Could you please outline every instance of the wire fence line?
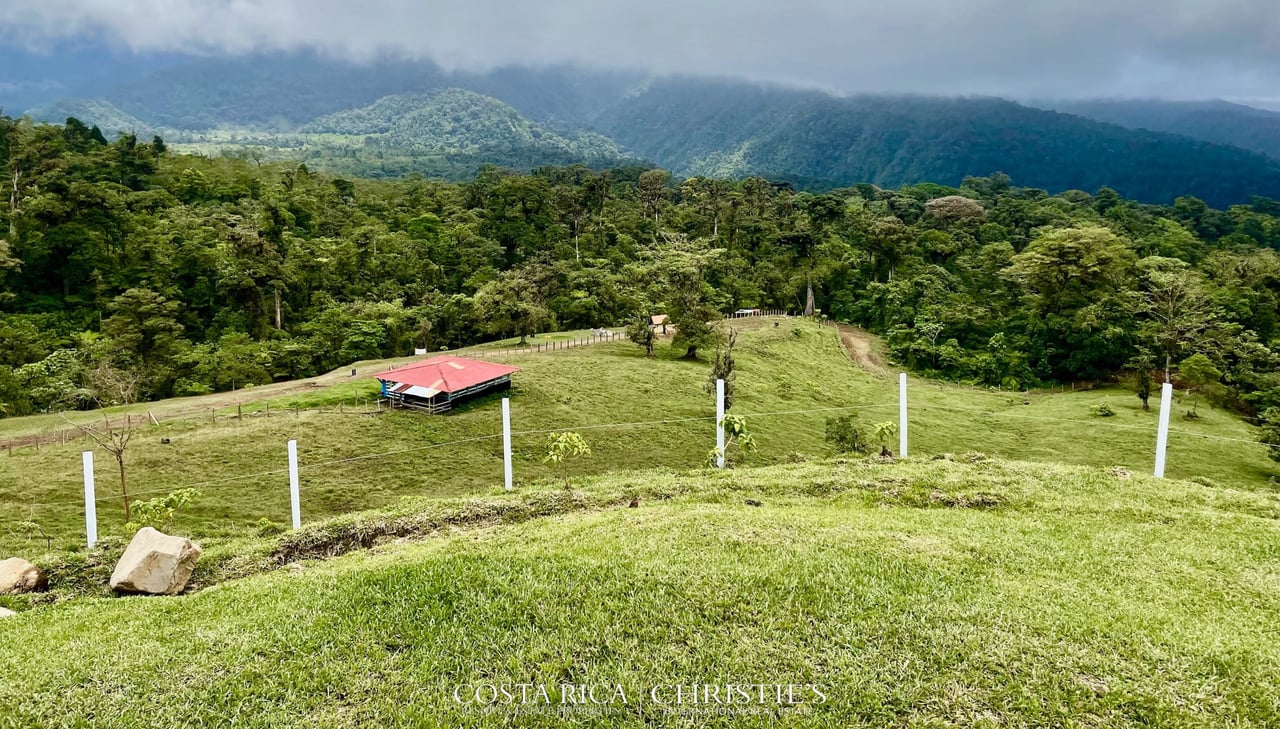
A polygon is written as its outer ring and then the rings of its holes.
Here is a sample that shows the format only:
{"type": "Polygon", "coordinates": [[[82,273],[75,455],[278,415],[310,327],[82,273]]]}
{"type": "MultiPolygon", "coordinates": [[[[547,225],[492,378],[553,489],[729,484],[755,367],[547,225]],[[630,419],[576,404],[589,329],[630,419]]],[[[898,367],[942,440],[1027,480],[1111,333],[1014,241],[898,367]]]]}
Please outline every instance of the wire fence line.
{"type": "MultiPolygon", "coordinates": [[[[1105,417],[1058,417],[990,408],[925,402],[912,405],[910,421],[900,395],[898,403],[866,402],[839,405],[752,412],[737,408],[731,411],[748,419],[858,412],[873,412],[900,409],[900,426],[904,432],[909,422],[915,434],[941,422],[930,415],[936,412],[964,413],[983,418],[1024,420],[1051,423],[1089,424],[1101,430],[1112,429],[1149,434],[1157,443],[1157,476],[1162,476],[1162,446],[1156,438],[1159,427],[1174,437],[1187,436],[1260,447],[1280,448],[1280,444],[1261,442],[1249,438],[1203,433],[1183,428],[1172,429],[1167,426],[1169,412],[1159,412],[1161,425],[1120,423],[1105,417]]],[[[502,441],[506,482],[510,485],[511,453],[511,438],[545,435],[572,431],[594,431],[610,429],[647,428],[697,423],[713,425],[721,415],[695,416],[628,422],[566,424],[551,428],[513,430],[504,418],[504,431],[326,460],[297,462],[295,441],[290,441],[290,468],[280,468],[207,479],[184,485],[191,489],[217,489],[223,486],[252,480],[267,481],[289,477],[291,484],[291,496],[296,508],[299,473],[348,464],[476,443],[502,441]]],[[[92,475],[86,472],[86,505],[90,497],[94,503],[118,502],[124,497],[121,493],[98,495],[91,492],[92,475]]],[[[129,501],[172,493],[174,488],[131,491],[129,501]]],[[[44,503],[28,502],[32,505],[71,509],[80,501],[58,499],[44,503]]],[[[108,477],[104,479],[104,492],[111,489],[111,481],[108,477]]],[[[105,476],[115,470],[109,465],[104,465],[105,476]]],[[[1161,411],[1174,409],[1170,400],[1161,411]]],[[[936,438],[925,435],[928,440],[936,445],[936,438]]],[[[722,452],[723,442],[717,444],[717,452],[722,452]]],[[[906,453],[905,439],[900,453],[906,453]]]]}
{"type": "MultiPolygon", "coordinates": [[[[178,420],[192,420],[207,417],[213,422],[291,414],[379,414],[388,411],[387,401],[372,393],[366,397],[352,396],[349,402],[344,398],[332,403],[312,405],[289,404],[287,400],[300,393],[288,393],[267,398],[210,407],[195,407],[158,415],[151,410],[136,410],[116,415],[114,419],[123,422],[135,417],[141,423],[178,420]]],[[[425,350],[415,351],[415,356],[431,356],[443,354],[466,354],[496,356],[548,353],[604,343],[630,341],[625,332],[601,328],[584,335],[532,343],[522,347],[499,347],[483,344],[429,352],[425,350]]],[[[60,427],[48,428],[0,442],[0,449],[12,456],[15,450],[28,449],[38,452],[42,447],[63,446],[92,438],[81,425],[94,428],[97,422],[82,424],[68,421],[60,427]]],[[[725,321],[754,317],[796,318],[836,327],[836,322],[822,317],[808,317],[780,309],[769,309],[735,313],[725,316],[725,321]]],[[[353,373],[359,369],[358,365],[350,367],[353,373]]],[[[387,365],[385,369],[394,369],[395,365],[387,365]]],[[[251,388],[241,388],[238,392],[245,392],[251,388]]],[[[558,333],[546,333],[554,338],[558,333]]]]}
{"type": "MultiPolygon", "coordinates": [[[[713,422],[717,418],[713,415],[646,421],[566,425],[554,428],[512,431],[511,436],[530,436],[593,430],[649,427],[697,422],[713,422]]],[[[504,436],[500,433],[471,437],[444,442],[316,462],[300,462],[297,469],[301,471],[436,449],[469,443],[500,439],[504,436]]],[[[812,414],[845,411],[890,409],[897,406],[857,404],[853,405],[766,412],[745,412],[739,414],[749,418],[812,414]]],[[[230,483],[270,477],[287,475],[289,470],[284,468],[237,475],[186,484],[184,488],[205,489],[230,483]]],[[[172,494],[173,488],[130,491],[129,498],[172,494]]],[[[39,506],[55,506],[80,505],[78,500],[60,500],[56,502],[30,503],[39,506]]],[[[121,496],[117,494],[96,496],[95,501],[100,503],[118,500],[121,496]]]]}
{"type": "MultiPolygon", "coordinates": [[[[300,462],[298,466],[299,471],[387,457],[482,441],[499,439],[503,437],[502,432],[444,442],[318,462],[300,462]]],[[[716,420],[715,416],[697,416],[686,418],[616,423],[574,425],[548,429],[512,431],[511,436],[526,436],[605,429],[645,427],[696,422],[710,422],[716,420]]],[[[752,413],[741,413],[745,417],[762,417],[784,415],[822,413],[835,411],[884,409],[894,406],[876,405],[856,405],[798,410],[752,413]]],[[[265,471],[199,482],[185,486],[185,488],[206,488],[233,482],[289,474],[288,468],[265,471]]],[[[172,489],[130,492],[129,497],[169,494],[172,489]]],[[[113,501],[120,496],[100,496],[95,501],[113,501]]]]}

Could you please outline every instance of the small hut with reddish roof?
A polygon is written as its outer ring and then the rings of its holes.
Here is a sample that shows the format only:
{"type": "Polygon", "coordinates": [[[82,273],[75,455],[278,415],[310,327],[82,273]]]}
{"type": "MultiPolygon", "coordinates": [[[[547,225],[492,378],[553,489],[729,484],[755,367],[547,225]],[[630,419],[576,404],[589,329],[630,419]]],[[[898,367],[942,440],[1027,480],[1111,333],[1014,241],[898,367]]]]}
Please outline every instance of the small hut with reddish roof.
{"type": "Polygon", "coordinates": [[[441,355],[413,364],[376,375],[382,384],[382,394],[393,407],[411,408],[431,413],[444,413],[461,402],[489,392],[510,389],[512,373],[520,370],[516,367],[449,355],[441,355]]]}

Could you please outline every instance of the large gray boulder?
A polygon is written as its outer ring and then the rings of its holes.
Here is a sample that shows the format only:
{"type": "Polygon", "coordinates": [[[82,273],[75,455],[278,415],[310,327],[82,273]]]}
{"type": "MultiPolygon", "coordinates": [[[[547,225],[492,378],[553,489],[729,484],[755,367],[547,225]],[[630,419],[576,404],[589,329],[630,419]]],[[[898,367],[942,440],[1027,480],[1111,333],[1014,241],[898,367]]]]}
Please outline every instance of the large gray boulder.
{"type": "Polygon", "coordinates": [[[44,589],[47,584],[47,577],[33,564],[23,559],[17,558],[11,558],[0,561],[0,594],[18,594],[36,591],[44,589]]]}
{"type": "Polygon", "coordinates": [[[109,586],[118,592],[141,593],[159,595],[172,595],[180,593],[186,586],[202,550],[189,539],[166,535],[150,527],[144,527],[137,532],[114,569],[109,586]]]}

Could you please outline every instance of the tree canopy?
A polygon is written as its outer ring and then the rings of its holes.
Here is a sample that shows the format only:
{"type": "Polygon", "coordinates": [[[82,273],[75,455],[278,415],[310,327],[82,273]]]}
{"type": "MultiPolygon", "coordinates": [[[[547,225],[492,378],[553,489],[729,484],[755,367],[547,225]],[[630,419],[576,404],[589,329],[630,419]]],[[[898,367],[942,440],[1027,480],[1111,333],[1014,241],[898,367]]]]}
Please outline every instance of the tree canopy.
{"type": "Polygon", "coordinates": [[[105,361],[137,372],[141,399],[198,393],[317,374],[361,359],[464,346],[491,337],[634,323],[654,314],[669,314],[680,355],[709,358],[723,335],[713,323],[738,307],[805,310],[811,297],[816,312],[881,333],[898,360],[926,374],[988,385],[1017,388],[1118,377],[1142,357],[1144,372],[1164,370],[1182,388],[1178,363],[1196,362],[1195,375],[1220,374],[1196,389],[1246,413],[1280,407],[1276,352],[1280,315],[1280,204],[1262,197],[1221,211],[1189,197],[1167,206],[1138,204],[1105,188],[1052,195],[999,176],[886,189],[868,183],[815,195],[764,178],[681,180],[647,167],[546,167],[527,174],[486,166],[471,181],[457,185],[412,175],[396,180],[351,179],[315,172],[304,165],[174,153],[162,140],[110,139],[83,124],[50,125],[0,117],[0,169],[7,193],[0,198],[0,404],[8,415],[92,406],[90,375],[105,361]]]}

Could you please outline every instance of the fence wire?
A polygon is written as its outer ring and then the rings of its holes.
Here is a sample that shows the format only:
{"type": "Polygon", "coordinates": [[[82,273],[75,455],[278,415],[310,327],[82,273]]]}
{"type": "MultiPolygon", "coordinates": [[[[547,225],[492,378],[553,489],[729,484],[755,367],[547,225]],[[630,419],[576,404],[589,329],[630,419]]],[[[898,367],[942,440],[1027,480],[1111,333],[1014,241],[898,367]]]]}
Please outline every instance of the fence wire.
{"type": "MultiPolygon", "coordinates": [[[[1097,427],[1149,433],[1154,445],[1158,426],[1121,423],[1102,418],[1072,418],[1038,415],[983,408],[929,403],[912,405],[910,412],[916,416],[933,412],[969,413],[982,418],[1027,420],[1036,422],[1086,424],[1097,427]]],[[[497,441],[504,437],[501,432],[490,434],[315,462],[302,461],[297,465],[300,472],[474,443],[497,441]]],[[[631,422],[566,424],[558,427],[510,431],[511,438],[568,432],[657,427],[695,423],[714,423],[715,415],[707,415],[631,422]]],[[[898,410],[899,404],[894,402],[878,404],[862,403],[833,406],[770,411],[748,412],[737,409],[731,411],[749,419],[826,414],[844,412],[869,412],[898,410]]],[[[283,482],[290,472],[287,467],[256,472],[208,479],[188,484],[182,487],[203,490],[246,481],[280,478],[283,482]]],[[[1239,437],[1202,433],[1180,428],[1169,428],[1170,439],[1185,436],[1259,447],[1280,449],[1280,444],[1239,437]]],[[[25,506],[69,509],[84,505],[82,499],[69,498],[38,502],[26,502],[25,506]]],[[[1024,403],[1032,396],[976,390],[964,390],[966,394],[975,393],[1012,400],[1021,397],[1024,403]]],[[[130,492],[129,500],[168,494],[175,489],[167,488],[130,492]]],[[[119,500],[122,494],[95,495],[94,503],[107,503],[119,500]]],[[[917,420],[907,420],[917,438],[922,427],[928,427],[917,420]]],[[[110,476],[98,480],[104,489],[111,489],[110,476]]]]}

